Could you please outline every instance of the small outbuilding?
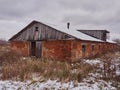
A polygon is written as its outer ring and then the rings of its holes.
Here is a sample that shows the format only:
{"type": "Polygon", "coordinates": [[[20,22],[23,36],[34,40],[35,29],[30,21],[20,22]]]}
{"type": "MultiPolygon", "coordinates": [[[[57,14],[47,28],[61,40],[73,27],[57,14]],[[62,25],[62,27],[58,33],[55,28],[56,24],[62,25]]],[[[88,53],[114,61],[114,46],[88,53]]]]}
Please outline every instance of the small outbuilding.
{"type": "Polygon", "coordinates": [[[106,30],[76,30],[76,29],[71,27],[69,22],[65,27],[63,25],[55,26],[57,25],[48,24],[37,21],[32,21],[32,22],[19,32],[10,39],[9,39],[12,49],[20,53],[21,55],[26,56],[33,56],[43,58],[53,58],[59,60],[65,60],[69,62],[71,62],[79,59],[91,56],[111,50],[115,48],[116,46],[116,44],[112,42],[107,41],[107,34],[110,33],[106,30]]]}

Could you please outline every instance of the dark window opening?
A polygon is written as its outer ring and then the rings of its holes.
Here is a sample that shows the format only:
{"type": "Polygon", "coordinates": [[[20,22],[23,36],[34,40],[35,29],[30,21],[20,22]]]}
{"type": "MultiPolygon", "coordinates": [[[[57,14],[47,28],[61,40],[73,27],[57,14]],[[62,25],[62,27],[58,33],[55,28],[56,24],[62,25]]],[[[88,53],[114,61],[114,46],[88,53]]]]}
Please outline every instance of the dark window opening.
{"type": "Polygon", "coordinates": [[[38,33],[38,27],[35,27],[34,37],[33,37],[35,41],[37,39],[38,33]]]}
{"type": "Polygon", "coordinates": [[[86,50],[86,45],[82,45],[82,52],[84,53],[86,50]]]}
{"type": "Polygon", "coordinates": [[[31,42],[31,48],[30,46],[31,50],[31,56],[36,56],[36,42],[31,42]]]}
{"type": "Polygon", "coordinates": [[[38,31],[38,27],[35,27],[35,31],[38,31]]]}
{"type": "Polygon", "coordinates": [[[95,50],[95,46],[93,44],[92,46],[92,51],[94,51],[95,50]]]}

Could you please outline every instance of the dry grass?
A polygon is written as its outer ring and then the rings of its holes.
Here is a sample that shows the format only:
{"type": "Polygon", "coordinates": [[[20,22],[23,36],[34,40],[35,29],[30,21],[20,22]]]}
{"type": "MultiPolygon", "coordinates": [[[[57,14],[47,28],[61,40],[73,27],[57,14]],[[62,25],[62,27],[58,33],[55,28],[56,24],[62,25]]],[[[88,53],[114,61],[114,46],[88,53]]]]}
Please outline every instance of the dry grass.
{"type": "MultiPolygon", "coordinates": [[[[103,76],[99,79],[104,79],[105,81],[109,81],[113,82],[114,85],[112,86],[118,87],[120,84],[120,76],[116,75],[116,70],[120,69],[120,51],[116,51],[118,52],[109,52],[101,56],[100,58],[103,63],[103,67],[102,68],[98,67],[100,69],[99,73],[103,76]]],[[[119,88],[120,90],[120,87],[119,88]]]]}
{"type": "Polygon", "coordinates": [[[88,73],[93,71],[93,66],[83,63],[84,62],[69,64],[71,63],[56,61],[58,60],[48,59],[49,58],[45,59],[31,58],[29,58],[23,59],[19,53],[12,51],[8,46],[6,47],[2,47],[2,49],[0,49],[0,79],[5,80],[11,79],[14,80],[22,80],[20,81],[31,79],[33,78],[33,74],[37,74],[37,77],[44,77],[45,79],[49,79],[67,82],[67,81],[74,80],[80,81],[85,77],[89,74],[88,73]]]}
{"type": "Polygon", "coordinates": [[[55,79],[55,80],[67,82],[67,81],[74,80],[80,81],[85,77],[89,74],[88,73],[93,71],[94,70],[93,66],[92,66],[88,64],[83,63],[83,62],[71,64],[66,62],[61,62],[56,60],[50,59],[44,59],[32,58],[28,58],[24,59],[17,53],[10,50],[6,51],[8,52],[4,52],[4,54],[0,55],[0,64],[1,62],[0,71],[1,75],[0,78],[3,80],[13,79],[16,80],[25,80],[32,79],[32,76],[35,72],[40,78],[41,76],[44,77],[46,79],[55,79]]]}
{"type": "Polygon", "coordinates": [[[31,79],[31,75],[34,73],[36,73],[39,75],[37,76],[42,76],[46,78],[47,79],[56,79],[60,81],[64,81],[75,80],[80,81],[85,77],[87,76],[89,72],[93,71],[93,67],[89,65],[85,64],[79,64],[78,66],[75,64],[71,66],[71,65],[66,62],[61,62],[52,60],[48,60],[38,59],[36,60],[20,60],[15,63],[9,64],[9,63],[4,66],[1,67],[1,71],[2,75],[1,74],[1,79],[5,80],[6,79],[24,80],[31,79]]]}
{"type": "Polygon", "coordinates": [[[103,67],[100,71],[101,75],[102,75],[101,79],[103,79],[107,81],[111,81],[112,82],[114,87],[115,87],[119,90],[120,90],[120,76],[116,75],[116,70],[118,70],[119,69],[120,71],[120,51],[116,52],[110,52],[106,54],[104,54],[104,55],[100,57],[103,62],[103,67]]]}
{"type": "Polygon", "coordinates": [[[9,64],[19,61],[21,57],[21,55],[13,51],[8,48],[4,51],[0,51],[1,52],[0,55],[0,65],[3,65],[9,63],[9,64]]]}

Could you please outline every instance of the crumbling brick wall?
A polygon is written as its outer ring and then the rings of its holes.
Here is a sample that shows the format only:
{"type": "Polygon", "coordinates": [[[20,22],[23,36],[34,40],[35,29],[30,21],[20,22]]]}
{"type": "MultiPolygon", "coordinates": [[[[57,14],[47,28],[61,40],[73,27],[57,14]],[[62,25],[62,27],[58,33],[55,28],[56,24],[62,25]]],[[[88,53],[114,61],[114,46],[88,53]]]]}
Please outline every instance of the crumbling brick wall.
{"type": "Polygon", "coordinates": [[[71,40],[54,40],[52,41],[43,41],[42,44],[42,57],[50,58],[54,58],[60,60],[67,60],[68,62],[71,61],[71,40]]]}
{"type": "MultiPolygon", "coordinates": [[[[93,55],[104,53],[110,50],[114,50],[117,46],[114,44],[103,42],[95,42],[89,41],[73,40],[51,40],[49,41],[42,41],[42,57],[45,58],[53,58],[59,60],[65,60],[69,62],[77,60],[81,58],[87,58],[85,57],[95,56],[93,55]],[[82,52],[82,45],[86,45],[86,49],[85,52],[82,52]],[[92,50],[92,45],[94,46],[94,50],[92,50]]],[[[10,42],[10,44],[12,48],[12,50],[13,50],[19,53],[23,56],[30,56],[30,45],[29,47],[30,43],[31,42],[23,41],[14,41],[10,42]]]]}
{"type": "Polygon", "coordinates": [[[17,41],[14,41],[10,42],[10,45],[12,49],[13,50],[17,52],[23,56],[29,56],[29,42],[17,41]]]}

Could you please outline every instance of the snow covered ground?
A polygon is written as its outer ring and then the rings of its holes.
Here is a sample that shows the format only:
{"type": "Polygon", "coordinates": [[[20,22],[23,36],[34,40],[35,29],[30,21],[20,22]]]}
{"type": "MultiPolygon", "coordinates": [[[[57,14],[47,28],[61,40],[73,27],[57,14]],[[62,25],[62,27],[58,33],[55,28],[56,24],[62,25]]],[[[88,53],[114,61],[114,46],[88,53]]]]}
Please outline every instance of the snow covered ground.
{"type": "Polygon", "coordinates": [[[85,63],[88,63],[92,65],[97,64],[103,63],[99,60],[97,59],[93,59],[95,60],[84,60],[85,63]]]}
{"type": "Polygon", "coordinates": [[[98,81],[93,83],[88,82],[90,83],[85,82],[79,83],[76,85],[75,86],[73,82],[63,83],[55,81],[47,80],[49,81],[43,82],[40,83],[40,82],[31,83],[30,81],[26,82],[22,82],[10,81],[0,81],[0,90],[117,90],[117,89],[111,86],[110,83],[108,83],[104,81],[100,80],[102,81],[98,81]]]}

